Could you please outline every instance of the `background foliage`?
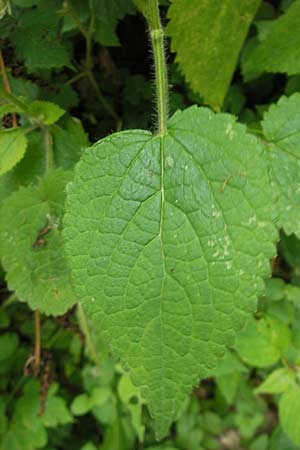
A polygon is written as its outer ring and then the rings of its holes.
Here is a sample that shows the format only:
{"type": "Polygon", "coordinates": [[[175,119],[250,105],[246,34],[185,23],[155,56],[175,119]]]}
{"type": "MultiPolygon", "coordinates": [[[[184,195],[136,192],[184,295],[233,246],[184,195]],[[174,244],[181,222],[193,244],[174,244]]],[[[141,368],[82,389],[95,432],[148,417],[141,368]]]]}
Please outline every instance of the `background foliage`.
{"type": "MultiPolygon", "coordinates": [[[[154,129],[153,104],[154,96],[147,33],[144,20],[131,0],[1,0],[0,38],[1,46],[0,113],[2,120],[0,135],[0,257],[5,270],[1,268],[0,315],[0,450],[129,450],[133,449],[204,450],[296,450],[300,448],[300,398],[299,379],[300,357],[300,247],[295,178],[289,178],[293,170],[299,170],[297,154],[290,154],[289,171],[282,175],[280,158],[272,162],[274,177],[280,172],[284,186],[293,186],[287,194],[285,189],[279,203],[281,234],[278,257],[272,261],[272,278],[266,281],[266,293],[259,299],[258,310],[239,334],[234,348],[230,349],[212,376],[203,381],[184,405],[168,437],[158,445],[155,439],[153,425],[141,396],[99,335],[87,321],[73,294],[68,266],[62,250],[61,221],[64,210],[65,186],[72,177],[72,169],[86,146],[116,130],[135,128],[154,129]],[[41,361],[36,360],[40,320],[41,361]]],[[[195,103],[234,114],[256,135],[264,135],[277,146],[281,137],[273,134],[289,123],[291,139],[283,143],[284,150],[299,149],[300,83],[300,4],[298,0],[266,1],[217,1],[215,8],[210,1],[165,0],[160,2],[169,44],[170,109],[171,113],[195,103]],[[271,107],[283,95],[290,97],[271,107]],[[196,20],[198,8],[202,20],[196,20]]]]}

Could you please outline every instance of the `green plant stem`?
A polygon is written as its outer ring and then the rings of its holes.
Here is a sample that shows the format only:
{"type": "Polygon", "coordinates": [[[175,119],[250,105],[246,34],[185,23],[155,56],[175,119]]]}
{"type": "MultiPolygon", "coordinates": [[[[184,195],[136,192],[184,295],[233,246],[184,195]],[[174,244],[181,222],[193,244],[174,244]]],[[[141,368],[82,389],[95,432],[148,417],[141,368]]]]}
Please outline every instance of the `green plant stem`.
{"type": "MultiPolygon", "coordinates": [[[[3,56],[1,49],[0,50],[0,72],[2,76],[5,90],[8,94],[12,94],[11,88],[10,85],[7,74],[7,72],[3,56]]],[[[14,112],[12,115],[12,124],[15,129],[18,126],[16,114],[14,112]]]]}
{"type": "Polygon", "coordinates": [[[52,167],[53,163],[53,142],[49,127],[45,126],[42,128],[44,141],[45,151],[45,172],[49,171],[52,167]]]}
{"type": "Polygon", "coordinates": [[[85,337],[87,350],[90,356],[95,363],[96,365],[100,365],[100,362],[90,334],[88,323],[84,312],[80,303],[78,303],[77,310],[79,323],[82,331],[83,331],[85,337]]]}
{"type": "Polygon", "coordinates": [[[152,46],[154,57],[157,102],[158,120],[158,134],[164,136],[167,131],[168,109],[168,79],[166,62],[164,44],[164,31],[160,21],[158,0],[148,0],[148,7],[147,12],[145,15],[149,27],[152,46]]]}
{"type": "Polygon", "coordinates": [[[83,78],[87,75],[86,74],[83,70],[83,72],[81,72],[77,74],[73,77],[64,83],[67,85],[70,85],[76,82],[82,78],[83,78]]]}
{"type": "Polygon", "coordinates": [[[109,115],[115,119],[117,123],[121,120],[119,117],[107,101],[103,94],[102,93],[99,87],[93,72],[91,71],[87,71],[87,75],[90,82],[100,102],[104,108],[109,114],[109,115]]]}
{"type": "Polygon", "coordinates": [[[88,29],[87,29],[81,24],[80,20],[75,11],[70,4],[70,0],[68,3],[67,12],[76,24],[79,30],[85,38],[86,44],[85,67],[83,71],[76,75],[70,80],[65,84],[71,84],[75,82],[84,77],[86,77],[90,83],[94,90],[100,102],[103,107],[107,112],[116,122],[116,127],[118,132],[122,127],[122,120],[106,100],[99,87],[93,72],[94,63],[93,62],[92,49],[93,51],[92,39],[94,31],[95,19],[95,15],[94,11],[91,11],[90,23],[88,29]]]}
{"type": "Polygon", "coordinates": [[[69,15],[77,26],[79,30],[83,35],[85,37],[87,37],[87,32],[81,22],[75,11],[71,5],[70,0],[69,0],[67,4],[67,6],[66,13],[69,14],[69,15]]]}
{"type": "Polygon", "coordinates": [[[86,67],[88,71],[92,71],[94,64],[93,65],[92,50],[92,38],[94,30],[95,16],[94,12],[92,11],[91,13],[90,22],[88,30],[86,37],[86,67]]]}

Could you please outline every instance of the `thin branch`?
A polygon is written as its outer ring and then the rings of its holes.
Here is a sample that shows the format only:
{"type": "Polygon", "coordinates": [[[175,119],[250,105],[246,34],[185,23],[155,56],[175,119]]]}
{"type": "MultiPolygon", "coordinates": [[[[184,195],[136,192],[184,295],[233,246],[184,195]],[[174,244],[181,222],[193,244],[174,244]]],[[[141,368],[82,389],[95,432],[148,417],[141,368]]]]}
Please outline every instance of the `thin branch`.
{"type": "Polygon", "coordinates": [[[34,310],[35,330],[35,338],[34,359],[34,375],[36,378],[39,374],[40,369],[41,353],[41,340],[40,319],[40,314],[38,310],[34,310]]]}
{"type": "Polygon", "coordinates": [[[43,126],[43,132],[45,151],[45,172],[46,172],[51,169],[53,162],[53,142],[49,127],[45,126],[44,128],[43,126]]]}
{"type": "Polygon", "coordinates": [[[120,118],[107,101],[103,94],[102,93],[99,87],[95,77],[92,71],[87,71],[87,75],[90,82],[100,102],[109,115],[115,119],[117,123],[117,129],[119,126],[119,124],[121,120],[120,118]]]}
{"type": "MultiPolygon", "coordinates": [[[[7,93],[11,95],[12,93],[8,78],[5,64],[1,48],[0,51],[0,69],[3,80],[4,87],[7,93]]],[[[18,126],[17,122],[17,118],[15,113],[13,113],[12,116],[12,120],[13,126],[14,128],[18,126]]]]}
{"type": "Polygon", "coordinates": [[[86,39],[88,33],[87,31],[82,24],[76,12],[71,5],[70,0],[67,2],[67,6],[64,13],[69,14],[69,15],[77,26],[79,30],[86,39]]]}

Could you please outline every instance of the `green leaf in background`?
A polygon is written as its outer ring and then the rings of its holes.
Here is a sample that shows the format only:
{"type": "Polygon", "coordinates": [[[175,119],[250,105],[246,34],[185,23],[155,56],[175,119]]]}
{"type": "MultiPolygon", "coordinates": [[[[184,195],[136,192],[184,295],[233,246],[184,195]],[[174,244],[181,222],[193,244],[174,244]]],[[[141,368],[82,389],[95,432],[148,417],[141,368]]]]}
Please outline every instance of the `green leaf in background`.
{"type": "Polygon", "coordinates": [[[65,114],[65,111],[55,104],[51,102],[45,101],[36,100],[29,105],[26,113],[30,116],[33,123],[37,122],[38,123],[42,123],[46,125],[51,125],[58,121],[63,114],[65,114]]]}
{"type": "Polygon", "coordinates": [[[91,442],[88,442],[88,443],[84,445],[84,446],[79,449],[81,450],[98,450],[96,446],[91,442]]]}
{"type": "Polygon", "coordinates": [[[22,395],[17,399],[11,420],[7,429],[0,442],[0,450],[36,450],[45,447],[48,441],[46,428],[53,427],[70,423],[74,420],[68,410],[64,399],[57,394],[58,385],[55,384],[50,387],[47,397],[44,414],[41,416],[39,415],[40,405],[40,386],[38,381],[30,379],[26,383],[22,395]]]}
{"type": "Polygon", "coordinates": [[[24,110],[17,106],[13,103],[8,103],[0,105],[0,117],[1,119],[6,115],[15,112],[22,113],[24,110]]]}
{"type": "Polygon", "coordinates": [[[63,425],[68,424],[73,422],[73,418],[68,409],[65,401],[61,396],[56,395],[58,390],[59,386],[58,384],[52,384],[47,394],[45,405],[45,410],[43,414],[40,419],[43,425],[48,428],[54,428],[59,425],[63,425]]]}
{"type": "Polygon", "coordinates": [[[0,445],[0,450],[36,450],[44,447],[47,443],[47,433],[38,416],[40,401],[40,388],[39,383],[35,380],[30,380],[25,386],[23,395],[18,398],[15,404],[13,415],[6,432],[1,438],[0,445]]]}
{"type": "Polygon", "coordinates": [[[14,333],[8,332],[4,333],[2,333],[0,337],[0,363],[1,363],[5,360],[12,357],[14,354],[18,346],[18,335],[14,333]]]}
{"type": "Polygon", "coordinates": [[[295,234],[300,238],[300,211],[299,207],[300,195],[300,124],[299,120],[300,110],[300,93],[296,93],[289,97],[281,97],[277,104],[271,106],[268,112],[265,113],[262,124],[264,134],[268,141],[266,148],[266,153],[269,160],[271,183],[274,189],[278,189],[279,193],[278,201],[276,206],[278,218],[278,227],[282,227],[287,234],[295,234]]]}
{"type": "Polygon", "coordinates": [[[71,405],[71,409],[72,413],[76,416],[80,416],[86,414],[91,409],[90,400],[87,394],[80,394],[74,399],[71,405]]]}
{"type": "Polygon", "coordinates": [[[16,129],[2,130],[0,132],[0,176],[4,174],[14,167],[23,157],[25,153],[27,145],[27,140],[23,133],[21,129],[15,128],[16,129]]]}
{"type": "Polygon", "coordinates": [[[247,35],[248,29],[260,4],[260,0],[217,0],[213,1],[207,0],[172,0],[168,15],[170,21],[167,27],[167,32],[171,39],[171,50],[176,53],[176,58],[181,70],[194,91],[198,93],[203,97],[204,103],[208,104],[218,110],[222,105],[236,66],[240,50],[247,35]]]}
{"type": "Polygon", "coordinates": [[[69,185],[65,226],[66,247],[78,296],[88,317],[104,332],[113,349],[130,368],[133,382],[142,388],[142,395],[149,403],[151,413],[155,419],[158,437],[166,434],[171,423],[192,387],[215,367],[217,358],[223,355],[226,344],[232,344],[235,330],[241,327],[249,313],[255,308],[256,298],[263,287],[261,278],[269,273],[269,259],[274,253],[273,243],[277,236],[272,220],[272,194],[263,157],[263,147],[255,137],[247,134],[244,126],[236,123],[234,117],[222,114],[216,115],[206,108],[191,107],[183,112],[177,112],[169,122],[168,134],[162,139],[144,131],[129,131],[109,136],[86,151],[76,170],[75,181],[69,185]]]}
{"type": "Polygon", "coordinates": [[[286,233],[282,233],[281,236],[279,245],[280,251],[284,257],[284,258],[288,263],[291,267],[300,267],[300,240],[293,234],[292,234],[288,236],[284,234],[286,233]]]}
{"type": "Polygon", "coordinates": [[[62,314],[76,302],[71,286],[69,269],[63,253],[61,233],[61,219],[63,213],[66,183],[71,179],[72,174],[58,170],[49,173],[42,179],[37,187],[26,187],[14,192],[5,202],[1,210],[0,227],[0,252],[3,266],[7,272],[6,277],[10,289],[15,291],[20,300],[28,302],[32,309],[38,308],[42,313],[58,315],[62,314]]]}
{"type": "Polygon", "coordinates": [[[230,374],[224,375],[220,377],[216,377],[216,381],[217,385],[228,404],[232,404],[234,402],[241,380],[241,373],[239,372],[233,372],[230,374]]]}
{"type": "Polygon", "coordinates": [[[134,386],[128,374],[123,374],[119,381],[118,388],[118,393],[121,400],[127,407],[131,413],[131,417],[132,425],[136,432],[141,443],[144,437],[145,427],[142,422],[142,410],[143,406],[146,402],[142,398],[140,393],[140,389],[134,386]]]}
{"type": "MultiPolygon", "coordinates": [[[[27,135],[28,144],[25,155],[22,159],[12,170],[0,177],[0,207],[4,200],[15,190],[22,186],[28,186],[26,185],[38,182],[38,177],[44,174],[46,167],[46,162],[44,140],[43,132],[35,130],[27,135]]],[[[60,122],[60,125],[55,124],[50,127],[50,131],[52,139],[53,161],[53,165],[56,169],[60,167],[66,170],[70,170],[79,159],[83,150],[88,144],[88,139],[81,123],[77,118],[65,116],[60,122]]]]}
{"type": "Polygon", "coordinates": [[[97,387],[92,389],[90,395],[85,394],[81,394],[74,399],[71,406],[71,410],[74,415],[83,415],[90,411],[95,407],[99,407],[106,403],[110,396],[111,392],[109,388],[105,387],[97,387]]]}
{"type": "Polygon", "coordinates": [[[282,427],[278,426],[275,430],[272,435],[270,441],[270,448],[267,450],[283,450],[281,449],[290,450],[298,450],[299,446],[293,443],[286,433],[282,430],[282,427]]]}
{"type": "Polygon", "coordinates": [[[25,8],[35,6],[39,4],[40,0],[12,0],[12,3],[18,6],[25,8]]]}
{"type": "Polygon", "coordinates": [[[260,385],[255,391],[256,394],[264,393],[275,394],[279,394],[286,391],[290,389],[294,386],[296,386],[295,381],[295,373],[291,369],[283,367],[285,368],[280,368],[273,371],[260,385]]]}
{"type": "Polygon", "coordinates": [[[300,24],[300,2],[295,0],[291,5],[285,14],[274,21],[272,21],[267,33],[260,37],[263,38],[248,54],[243,60],[242,69],[246,78],[253,77],[262,72],[270,72],[274,73],[278,72],[293,75],[300,73],[300,48],[299,44],[300,24]]]}
{"type": "Polygon", "coordinates": [[[95,34],[94,36],[96,41],[105,46],[119,46],[119,41],[118,37],[116,33],[116,29],[118,21],[128,14],[133,13],[136,11],[132,0],[90,0],[92,8],[96,11],[96,17],[95,34]]]}
{"type": "Polygon", "coordinates": [[[260,320],[256,320],[252,318],[248,320],[245,328],[239,333],[235,347],[244,362],[252,366],[259,367],[267,367],[276,363],[285,349],[289,346],[291,337],[289,329],[284,323],[274,318],[263,318],[260,320]]]}
{"type": "Polygon", "coordinates": [[[43,69],[60,68],[66,66],[72,68],[69,52],[62,42],[58,32],[59,28],[60,19],[56,12],[61,6],[61,2],[54,0],[41,0],[35,9],[30,9],[23,11],[18,20],[16,29],[10,34],[10,38],[15,46],[18,58],[25,61],[26,67],[31,71],[38,69],[43,69]]]}
{"type": "Polygon", "coordinates": [[[300,409],[300,390],[298,385],[283,394],[280,400],[279,405],[279,410],[280,422],[283,429],[291,439],[294,443],[299,445],[300,441],[300,429],[299,425],[300,409]]]}

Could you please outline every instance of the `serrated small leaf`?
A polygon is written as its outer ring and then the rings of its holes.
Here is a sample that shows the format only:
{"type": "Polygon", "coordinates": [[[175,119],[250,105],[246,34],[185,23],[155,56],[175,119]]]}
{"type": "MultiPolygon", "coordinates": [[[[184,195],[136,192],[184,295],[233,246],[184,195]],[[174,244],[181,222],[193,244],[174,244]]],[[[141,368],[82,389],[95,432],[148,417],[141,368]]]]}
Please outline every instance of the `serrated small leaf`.
{"type": "Polygon", "coordinates": [[[260,384],[258,388],[254,389],[256,394],[263,393],[275,394],[279,394],[286,391],[291,389],[294,386],[296,386],[295,381],[295,373],[291,369],[287,368],[279,368],[274,371],[260,384]]]}
{"type": "Polygon", "coordinates": [[[0,118],[10,113],[15,113],[13,112],[22,113],[24,110],[17,106],[13,103],[8,103],[0,105],[0,118]]]}
{"type": "Polygon", "coordinates": [[[43,69],[60,68],[65,66],[73,68],[70,59],[69,53],[67,49],[59,35],[59,28],[60,18],[57,13],[60,6],[56,0],[40,0],[36,8],[23,11],[19,17],[15,29],[11,32],[9,37],[15,46],[18,58],[25,61],[27,68],[31,71],[39,69],[43,69]]]}
{"type": "Polygon", "coordinates": [[[56,395],[56,391],[57,385],[52,385],[47,395],[44,414],[42,415],[40,419],[42,423],[45,427],[51,427],[53,428],[59,425],[63,425],[68,424],[73,422],[73,418],[68,409],[64,398],[56,395]]]}
{"type": "MultiPolygon", "coordinates": [[[[42,132],[37,130],[27,134],[28,144],[25,155],[22,159],[12,170],[0,177],[0,207],[4,200],[15,190],[22,186],[26,186],[32,183],[36,183],[39,176],[43,176],[46,168],[46,161],[44,145],[44,138],[42,132]]],[[[79,159],[82,153],[83,148],[88,144],[88,139],[82,126],[81,122],[73,117],[67,117],[63,122],[61,126],[55,124],[51,127],[50,131],[53,143],[53,164],[54,168],[62,168],[69,171],[79,159]]]]}
{"type": "Polygon", "coordinates": [[[25,187],[15,192],[5,201],[1,210],[0,225],[0,252],[3,266],[6,272],[6,278],[10,290],[15,291],[19,299],[28,303],[32,309],[37,309],[46,314],[61,315],[76,302],[71,286],[69,268],[64,256],[61,234],[61,220],[64,208],[65,186],[72,174],[59,170],[55,172],[49,172],[37,187],[25,187]]]}
{"type": "Polygon", "coordinates": [[[25,153],[27,145],[27,140],[20,128],[14,128],[7,130],[0,130],[0,176],[12,169],[23,157],[25,153]]]}
{"type": "Polygon", "coordinates": [[[46,125],[51,125],[58,121],[63,114],[65,114],[65,111],[55,104],[51,102],[45,101],[37,100],[28,105],[27,114],[31,116],[31,120],[34,122],[42,123],[46,125]]]}
{"type": "Polygon", "coordinates": [[[65,240],[75,286],[85,312],[99,330],[103,331],[113,349],[130,368],[133,383],[141,387],[142,396],[148,401],[151,413],[155,417],[157,436],[164,436],[189,391],[215,367],[217,358],[223,355],[226,344],[232,344],[235,330],[240,328],[248,315],[255,307],[256,297],[263,287],[262,278],[269,273],[269,260],[274,252],[273,242],[278,236],[272,221],[273,214],[272,195],[263,153],[264,147],[229,115],[214,115],[209,109],[193,107],[181,112],[177,112],[169,122],[168,134],[161,138],[142,130],[122,132],[108,137],[87,150],[76,168],[75,181],[69,186],[65,224],[65,240]]]}
{"type": "Polygon", "coordinates": [[[201,0],[172,0],[168,13],[170,21],[167,27],[167,32],[171,38],[171,48],[176,54],[176,59],[184,75],[194,91],[202,96],[205,103],[218,110],[222,105],[236,66],[239,53],[253,18],[260,4],[260,0],[217,0],[213,1],[201,0]]]}
{"type": "Polygon", "coordinates": [[[293,75],[300,73],[300,48],[299,44],[300,22],[300,2],[297,0],[292,3],[287,12],[276,20],[271,22],[271,26],[269,26],[268,31],[263,40],[256,45],[243,61],[242,67],[243,73],[248,78],[256,75],[262,72],[269,72],[274,73],[278,72],[293,75]]]}
{"type": "Polygon", "coordinates": [[[266,147],[266,153],[269,160],[270,168],[270,177],[273,188],[278,190],[279,194],[276,208],[278,216],[278,226],[283,228],[288,235],[294,233],[300,238],[300,211],[299,207],[300,197],[300,124],[299,120],[300,112],[300,93],[295,93],[290,98],[282,97],[277,104],[271,106],[268,112],[264,114],[264,119],[262,123],[264,134],[269,142],[266,147]]]}

